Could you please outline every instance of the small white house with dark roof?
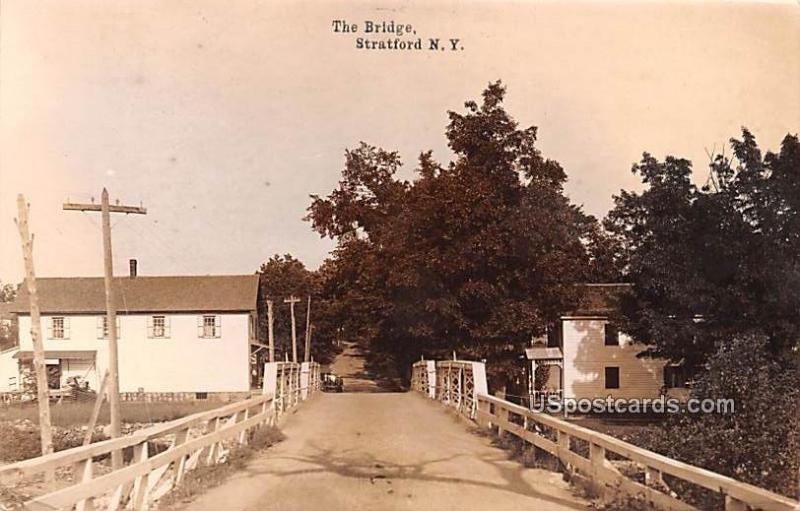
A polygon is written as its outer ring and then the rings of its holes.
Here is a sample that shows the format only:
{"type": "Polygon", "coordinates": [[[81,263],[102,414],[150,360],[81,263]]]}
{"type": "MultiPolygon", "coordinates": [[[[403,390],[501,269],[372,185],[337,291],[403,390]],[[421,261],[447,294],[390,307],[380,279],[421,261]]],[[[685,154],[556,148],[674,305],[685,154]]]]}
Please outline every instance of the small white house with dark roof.
{"type": "Polygon", "coordinates": [[[548,330],[547,335],[533,341],[531,347],[526,350],[526,357],[531,363],[531,374],[536,374],[536,367],[547,367],[545,371],[539,370],[539,379],[532,379],[530,387],[534,396],[554,394],[570,399],[617,398],[657,398],[672,386],[683,385],[681,381],[665,375],[666,360],[638,356],[645,348],[617,329],[609,318],[615,306],[616,297],[630,288],[629,284],[581,284],[581,296],[576,309],[562,315],[548,330]]]}
{"type": "MultiPolygon", "coordinates": [[[[120,391],[124,393],[196,393],[200,398],[212,393],[237,393],[251,391],[251,353],[259,349],[256,332],[259,279],[257,275],[196,276],[138,276],[114,277],[117,313],[120,391]]],[[[63,386],[70,377],[80,377],[96,390],[106,370],[108,358],[108,329],[106,324],[104,278],[73,278],[38,278],[37,282],[45,356],[50,374],[55,375],[50,386],[63,386]]],[[[28,289],[22,284],[14,308],[19,317],[19,348],[12,356],[19,361],[20,371],[24,371],[33,355],[28,289]]]]}

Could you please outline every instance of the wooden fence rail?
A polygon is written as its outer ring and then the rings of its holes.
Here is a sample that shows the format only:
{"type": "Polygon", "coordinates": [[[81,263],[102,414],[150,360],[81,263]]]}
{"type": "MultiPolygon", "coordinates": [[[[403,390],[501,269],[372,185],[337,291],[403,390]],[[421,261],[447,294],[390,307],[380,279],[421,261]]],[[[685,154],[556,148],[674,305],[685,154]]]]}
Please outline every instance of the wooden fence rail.
{"type": "Polygon", "coordinates": [[[115,510],[122,509],[147,510],[159,498],[180,482],[188,471],[202,465],[211,465],[225,461],[230,447],[234,445],[245,445],[254,430],[266,424],[274,425],[280,415],[301,402],[301,395],[310,395],[319,388],[316,381],[302,389],[294,367],[286,366],[284,385],[276,395],[264,394],[138,431],[128,436],[112,439],[74,448],[0,467],[0,484],[11,484],[53,471],[63,476],[65,471],[71,471],[71,480],[58,479],[63,487],[32,499],[25,503],[25,508],[33,510],[74,509],[81,511],[99,509],[115,510]],[[114,451],[123,451],[126,464],[118,470],[109,471],[108,464],[102,465],[102,472],[97,474],[100,460],[109,456],[114,451]]]}
{"type": "MultiPolygon", "coordinates": [[[[499,435],[510,434],[545,451],[559,460],[570,471],[585,480],[599,493],[620,492],[648,502],[658,509],[685,511],[698,509],[676,497],[665,481],[665,476],[707,489],[724,496],[726,511],[800,511],[800,503],[789,498],[708,470],[684,463],[636,446],[613,437],[571,423],[544,413],[532,411],[526,408],[486,394],[477,394],[477,413],[473,414],[469,407],[460,406],[454,407],[458,412],[473,420],[481,427],[497,427],[499,435]],[[609,458],[609,454],[617,461],[626,460],[641,468],[643,483],[622,473],[609,458]],[[589,447],[585,456],[576,446],[579,442],[589,447]]],[[[436,389],[435,395],[437,400],[448,406],[465,401],[452,393],[459,387],[448,384],[436,389]]],[[[428,395],[431,382],[422,375],[422,364],[417,363],[412,373],[412,389],[428,395]]]]}

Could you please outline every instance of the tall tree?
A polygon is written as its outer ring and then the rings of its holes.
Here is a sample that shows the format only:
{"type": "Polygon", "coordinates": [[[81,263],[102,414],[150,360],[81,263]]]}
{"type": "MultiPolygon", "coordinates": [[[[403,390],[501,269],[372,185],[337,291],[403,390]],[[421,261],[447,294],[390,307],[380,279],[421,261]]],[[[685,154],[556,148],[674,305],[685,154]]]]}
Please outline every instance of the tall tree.
{"type": "Polygon", "coordinates": [[[372,313],[350,329],[368,337],[372,350],[404,371],[421,355],[447,357],[453,349],[467,359],[491,358],[496,377],[512,375],[522,348],[534,334],[542,334],[548,322],[572,305],[578,294],[574,284],[596,278],[589,269],[601,267],[589,246],[600,245],[596,222],[571,203],[562,191],[567,176],[559,164],[542,156],[536,146],[536,127],[521,128],[502,106],[506,89],[497,81],[484,90],[482,104],[466,101],[464,113],[450,112],[446,135],[456,159],[444,166],[436,162],[430,151],[421,153],[413,182],[396,178],[401,162],[398,154],[362,143],[358,148],[346,152],[341,182],[327,197],[313,196],[308,217],[319,234],[338,239],[339,247],[332,263],[342,275],[340,295],[370,307],[372,313]]]}
{"type": "MultiPolygon", "coordinates": [[[[283,360],[286,353],[291,359],[292,349],[292,337],[289,305],[284,303],[284,299],[293,296],[304,298],[315,293],[314,278],[313,273],[306,269],[303,263],[289,254],[281,256],[277,254],[261,265],[259,270],[261,291],[259,337],[265,343],[267,328],[266,300],[273,300],[275,314],[274,325],[276,360],[283,360]]],[[[306,308],[301,306],[295,306],[296,323],[298,343],[298,351],[301,361],[303,356],[303,343],[306,308]]]]}
{"type": "Polygon", "coordinates": [[[756,334],[765,335],[773,352],[777,353],[797,345],[800,329],[797,313],[800,308],[800,255],[798,206],[800,194],[800,147],[796,136],[785,136],[779,153],[762,154],[752,134],[744,129],[741,140],[731,139],[736,164],[721,155],[712,162],[708,185],[699,188],[693,184],[691,162],[668,156],[662,163],[647,153],[632,171],[641,177],[646,189],[640,193],[622,191],[615,199],[615,207],[605,220],[605,225],[624,248],[627,258],[627,278],[634,284],[632,292],[621,299],[619,322],[635,339],[654,346],[653,353],[699,366],[722,345],[735,337],[756,334]]]}

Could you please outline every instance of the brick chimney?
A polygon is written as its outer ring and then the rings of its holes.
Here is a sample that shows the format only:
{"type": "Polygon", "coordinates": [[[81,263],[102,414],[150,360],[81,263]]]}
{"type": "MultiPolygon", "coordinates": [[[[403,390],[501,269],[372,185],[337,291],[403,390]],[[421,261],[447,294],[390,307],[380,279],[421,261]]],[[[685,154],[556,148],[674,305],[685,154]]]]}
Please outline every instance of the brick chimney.
{"type": "Polygon", "coordinates": [[[129,274],[130,278],[134,278],[137,276],[138,264],[137,259],[130,259],[129,262],[129,266],[130,272],[129,274]]]}

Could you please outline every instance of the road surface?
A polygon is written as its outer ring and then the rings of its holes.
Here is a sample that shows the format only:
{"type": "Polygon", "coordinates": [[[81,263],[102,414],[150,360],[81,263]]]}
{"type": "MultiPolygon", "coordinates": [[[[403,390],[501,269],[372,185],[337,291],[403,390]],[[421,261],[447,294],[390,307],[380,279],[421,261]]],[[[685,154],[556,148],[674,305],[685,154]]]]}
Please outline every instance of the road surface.
{"type": "Polygon", "coordinates": [[[345,392],[371,392],[394,391],[400,390],[398,383],[386,378],[382,378],[368,371],[366,361],[362,350],[354,343],[348,343],[330,366],[330,370],[335,374],[343,378],[343,386],[345,392]]]}
{"type": "Polygon", "coordinates": [[[456,510],[516,511],[521,510],[552,511],[589,509],[587,502],[576,496],[558,474],[540,469],[526,469],[516,462],[508,460],[505,452],[491,446],[489,440],[469,431],[469,426],[439,405],[415,393],[359,393],[319,394],[302,404],[287,418],[282,428],[287,438],[258,456],[245,469],[181,508],[194,511],[251,510],[267,511],[456,510]]]}

